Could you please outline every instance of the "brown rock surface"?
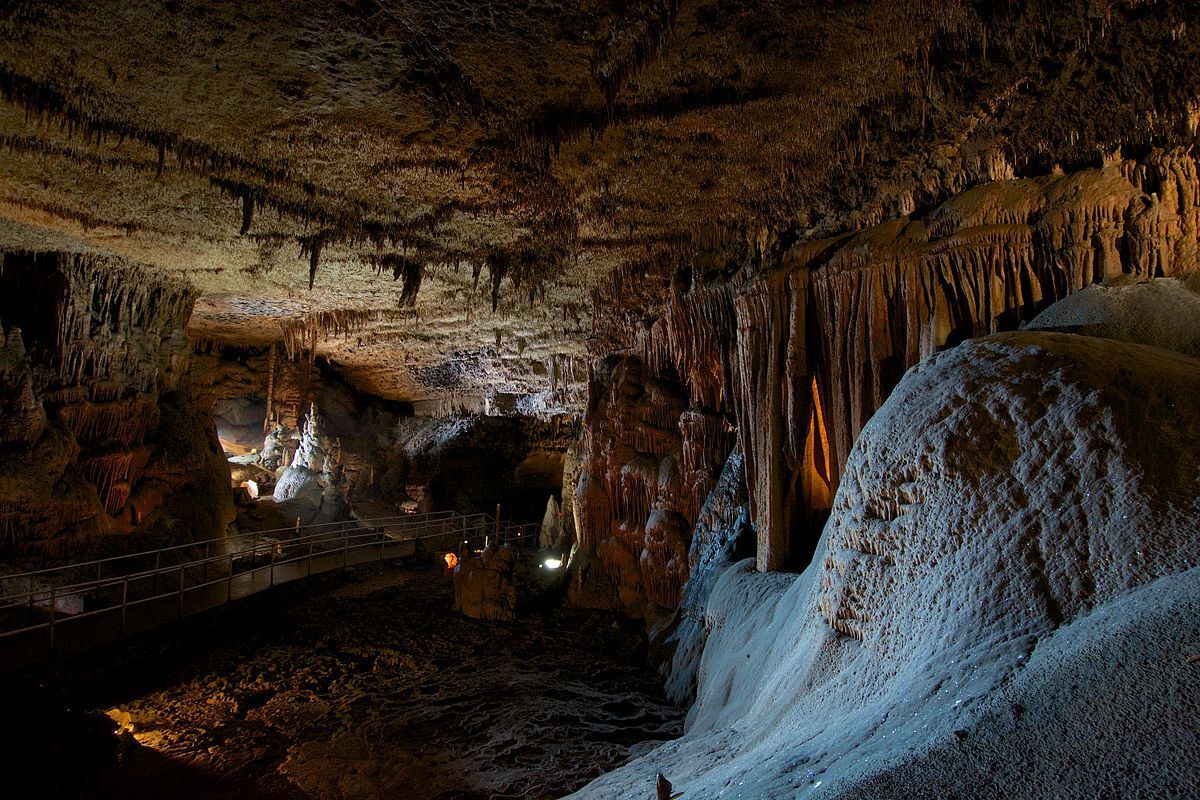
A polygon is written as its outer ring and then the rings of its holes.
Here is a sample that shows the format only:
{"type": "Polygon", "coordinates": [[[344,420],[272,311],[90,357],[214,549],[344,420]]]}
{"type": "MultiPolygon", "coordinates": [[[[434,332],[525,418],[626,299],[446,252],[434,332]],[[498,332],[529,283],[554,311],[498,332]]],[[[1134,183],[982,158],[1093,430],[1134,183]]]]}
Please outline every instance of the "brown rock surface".
{"type": "Polygon", "coordinates": [[[492,543],[480,555],[466,554],[461,556],[454,574],[454,610],[474,619],[498,621],[515,621],[517,608],[517,590],[515,580],[517,553],[513,548],[492,543]]]}
{"type": "Polygon", "coordinates": [[[66,555],[103,543],[105,535],[135,533],[151,541],[176,542],[220,536],[233,515],[228,471],[208,415],[201,410],[203,382],[192,372],[191,351],[183,332],[195,296],[187,285],[159,278],[144,268],[77,243],[4,224],[0,280],[0,328],[7,330],[0,371],[3,383],[3,457],[0,462],[0,537],[5,554],[66,555]],[[172,498],[182,492],[200,510],[197,514],[172,498]]]}
{"type": "MultiPolygon", "coordinates": [[[[698,503],[684,493],[695,490],[701,503],[711,483],[688,481],[674,487],[659,462],[678,445],[669,434],[668,418],[687,407],[681,426],[701,409],[716,409],[735,421],[745,457],[752,518],[757,527],[760,569],[801,567],[810,556],[840,480],[842,467],[860,430],[906,371],[923,357],[969,338],[1018,327],[1055,301],[1094,283],[1196,274],[1200,227],[1200,189],[1194,157],[1183,151],[1157,151],[1140,160],[1119,160],[1079,173],[988,183],[956,196],[920,219],[905,216],[850,235],[799,243],[785,252],[778,266],[713,285],[688,281],[673,281],[660,316],[650,324],[625,329],[626,344],[635,354],[596,374],[588,414],[585,461],[591,467],[580,484],[581,542],[594,547],[619,531],[624,554],[641,555],[651,505],[665,497],[693,524],[698,503]],[[643,387],[672,386],[654,397],[643,387]]],[[[676,580],[666,568],[674,559],[653,558],[647,549],[642,569],[610,583],[640,593],[644,584],[676,580]]],[[[728,440],[700,435],[689,437],[692,463],[718,466],[728,451],[728,440]]],[[[678,597],[673,589],[658,595],[660,601],[678,597]]]]}
{"type": "Polygon", "coordinates": [[[354,385],[384,397],[430,403],[480,403],[496,393],[553,395],[564,366],[576,391],[583,386],[590,321],[610,301],[601,291],[613,270],[654,250],[687,253],[718,244],[719,260],[773,258],[790,243],[859,230],[899,216],[926,213],[951,196],[986,181],[1071,171],[1166,142],[1190,143],[1200,78],[1199,11],[1194,3],[870,0],[846,7],[778,2],[540,2],[500,8],[482,0],[394,4],[267,0],[250,8],[198,2],[14,3],[0,11],[0,33],[8,45],[0,61],[0,215],[76,234],[164,272],[188,275],[202,292],[190,330],[195,336],[263,346],[287,337],[341,363],[354,385]]]}

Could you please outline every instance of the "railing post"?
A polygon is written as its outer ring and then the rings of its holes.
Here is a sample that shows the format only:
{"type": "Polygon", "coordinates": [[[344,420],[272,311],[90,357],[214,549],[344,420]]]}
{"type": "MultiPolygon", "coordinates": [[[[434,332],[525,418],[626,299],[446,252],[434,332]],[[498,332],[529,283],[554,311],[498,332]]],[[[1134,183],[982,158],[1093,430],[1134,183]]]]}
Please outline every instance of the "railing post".
{"type": "Polygon", "coordinates": [[[203,571],[202,584],[207,584],[207,577],[208,561],[210,554],[210,544],[207,540],[205,543],[205,548],[203,566],[203,571]]]}
{"type": "Polygon", "coordinates": [[[275,550],[276,549],[272,545],[270,552],[269,586],[273,589],[274,583],[275,550]]]}
{"type": "Polygon", "coordinates": [[[234,572],[233,561],[233,554],[232,551],[229,555],[229,566],[227,582],[227,603],[231,602],[232,598],[232,580],[234,572]]]}
{"type": "Polygon", "coordinates": [[[313,540],[310,538],[308,545],[307,570],[307,577],[311,577],[312,572],[313,544],[313,540]]]}
{"type": "Polygon", "coordinates": [[[127,614],[128,592],[128,586],[129,580],[127,576],[123,581],[122,588],[121,615],[121,636],[124,637],[127,629],[127,614]]]}
{"type": "Polygon", "coordinates": [[[380,561],[382,562],[385,557],[386,533],[385,528],[381,527],[380,530],[381,543],[380,552],[380,561]]]}
{"type": "Polygon", "coordinates": [[[181,563],[179,570],[178,610],[178,617],[182,619],[184,606],[185,569],[185,565],[181,563]]]}
{"type": "Polygon", "coordinates": [[[343,524],[343,549],[342,547],[343,562],[342,566],[344,569],[347,565],[348,549],[348,528],[343,524]]]}
{"type": "Polygon", "coordinates": [[[55,631],[56,607],[56,603],[57,587],[52,585],[50,595],[50,604],[49,637],[49,646],[52,651],[55,644],[55,631]]]}

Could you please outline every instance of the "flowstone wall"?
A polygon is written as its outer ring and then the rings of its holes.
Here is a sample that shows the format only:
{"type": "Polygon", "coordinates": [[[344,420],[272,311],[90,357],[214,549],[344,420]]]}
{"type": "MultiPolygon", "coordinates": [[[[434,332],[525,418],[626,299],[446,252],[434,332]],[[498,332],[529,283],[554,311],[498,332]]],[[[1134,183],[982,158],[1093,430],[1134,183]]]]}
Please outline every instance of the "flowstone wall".
{"type": "Polygon", "coordinates": [[[708,638],[699,670],[699,692],[683,737],[596,781],[576,797],[645,798],[660,771],[686,796],[819,797],[1043,797],[1067,787],[1078,796],[1190,796],[1200,789],[1192,765],[1200,754],[1194,723],[1197,564],[1200,549],[1200,360],[1161,348],[1060,333],[1018,332],[972,340],[928,360],[910,372],[863,430],[848,460],[817,557],[802,575],[758,573],[749,560],[722,573],[706,605],[703,626],[708,638]]]}
{"type": "Polygon", "coordinates": [[[0,404],[0,549],[6,555],[67,556],[134,534],[165,543],[220,536],[233,515],[228,470],[217,440],[202,382],[196,380],[184,328],[195,298],[188,285],[159,277],[121,258],[7,225],[0,232],[0,404]]]}
{"type": "Polygon", "coordinates": [[[756,531],[759,570],[798,568],[809,562],[858,435],[910,367],[923,358],[970,338],[1017,328],[1054,302],[1089,286],[1196,274],[1200,239],[1200,185],[1195,158],[1185,150],[1156,151],[1138,160],[1115,157],[1095,169],[986,183],[956,195],[927,214],[903,217],[845,235],[792,245],[769,267],[745,267],[727,281],[672,280],[662,315],[628,333],[622,355],[608,358],[593,371],[578,495],[580,549],[574,597],[584,604],[636,610],[645,600],[672,607],[687,576],[685,555],[698,512],[733,442],[725,428],[732,425],[744,454],[751,518],[756,531]]]}

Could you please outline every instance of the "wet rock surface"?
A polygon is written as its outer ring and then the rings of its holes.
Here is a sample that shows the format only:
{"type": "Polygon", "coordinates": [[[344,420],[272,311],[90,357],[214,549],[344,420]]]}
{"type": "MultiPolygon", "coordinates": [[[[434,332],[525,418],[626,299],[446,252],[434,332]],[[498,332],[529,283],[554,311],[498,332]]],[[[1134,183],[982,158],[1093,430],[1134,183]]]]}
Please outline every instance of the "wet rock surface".
{"type": "Polygon", "coordinates": [[[132,666],[118,675],[77,677],[92,697],[80,706],[128,713],[138,745],[126,743],[123,766],[82,766],[59,792],[65,797],[427,798],[431,800],[558,797],[627,760],[637,742],[670,738],[680,733],[681,713],[663,698],[660,681],[646,665],[640,631],[607,615],[569,611],[527,612],[515,624],[480,622],[452,613],[451,581],[440,569],[392,566],[315,579],[308,589],[293,586],[204,620],[204,628],[189,627],[186,640],[169,631],[126,652],[132,666]],[[107,695],[101,687],[109,682],[124,687],[107,695]]]}

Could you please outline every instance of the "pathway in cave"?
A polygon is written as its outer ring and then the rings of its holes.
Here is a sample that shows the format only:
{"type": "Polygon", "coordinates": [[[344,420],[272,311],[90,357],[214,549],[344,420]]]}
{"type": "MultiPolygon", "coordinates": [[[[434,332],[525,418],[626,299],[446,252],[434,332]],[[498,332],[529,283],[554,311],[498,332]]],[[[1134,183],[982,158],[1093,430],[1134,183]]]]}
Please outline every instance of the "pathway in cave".
{"type": "MultiPolygon", "coordinates": [[[[284,587],[231,609],[199,617],[98,656],[62,679],[78,707],[131,714],[137,745],[128,740],[118,765],[105,758],[73,758],[81,767],[59,776],[63,796],[143,798],[420,798],[426,800],[559,797],[630,758],[640,745],[679,735],[682,713],[663,698],[660,678],[648,667],[643,635],[636,626],[608,615],[535,606],[515,624],[479,622],[453,614],[451,580],[432,567],[373,566],[313,579],[312,585],[284,587]]],[[[36,729],[25,744],[38,749],[36,729]]]]}

